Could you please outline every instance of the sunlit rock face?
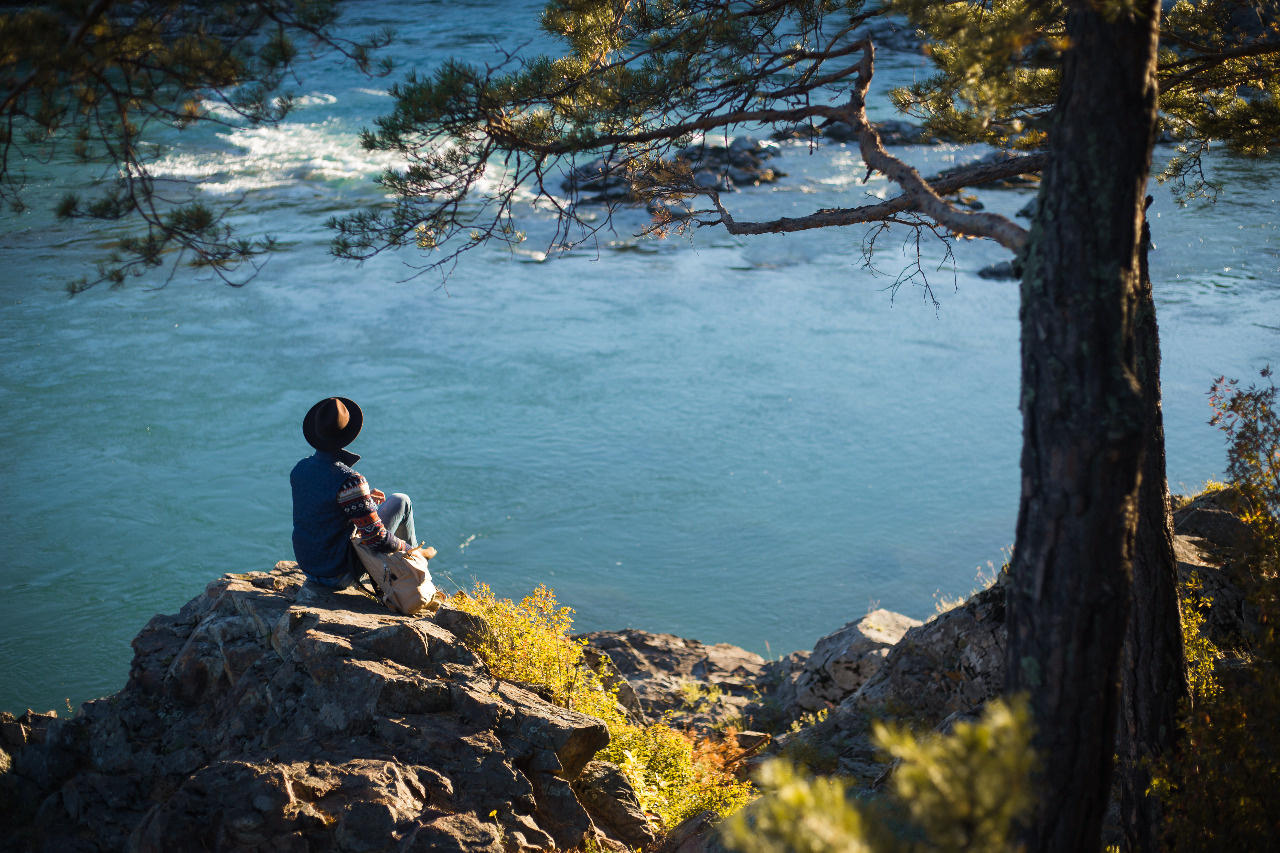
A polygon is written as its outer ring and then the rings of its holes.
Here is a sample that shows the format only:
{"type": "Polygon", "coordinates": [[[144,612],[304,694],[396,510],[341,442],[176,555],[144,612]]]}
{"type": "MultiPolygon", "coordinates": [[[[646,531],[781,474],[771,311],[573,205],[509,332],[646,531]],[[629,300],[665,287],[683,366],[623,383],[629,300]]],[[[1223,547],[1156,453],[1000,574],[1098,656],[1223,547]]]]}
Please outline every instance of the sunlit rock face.
{"type": "Polygon", "coordinates": [[[6,795],[21,818],[14,849],[137,850],[455,850],[482,851],[568,849],[592,841],[610,850],[653,839],[626,780],[599,761],[582,780],[583,770],[610,736],[601,720],[549,704],[526,689],[492,678],[483,664],[445,625],[469,626],[467,615],[445,608],[432,620],[398,616],[357,592],[314,592],[293,563],[280,563],[273,571],[224,576],[176,614],[155,616],[134,641],[135,656],[128,685],[116,695],[85,704],[72,720],[31,714],[3,720],[6,795]]]}

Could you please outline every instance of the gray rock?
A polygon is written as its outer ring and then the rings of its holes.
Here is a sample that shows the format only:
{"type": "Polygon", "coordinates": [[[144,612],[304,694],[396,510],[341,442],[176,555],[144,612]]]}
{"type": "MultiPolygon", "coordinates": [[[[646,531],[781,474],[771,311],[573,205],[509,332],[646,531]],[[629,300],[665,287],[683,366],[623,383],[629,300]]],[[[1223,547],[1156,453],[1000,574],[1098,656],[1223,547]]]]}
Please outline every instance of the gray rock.
{"type": "MultiPolygon", "coordinates": [[[[777,140],[822,138],[828,141],[842,143],[853,143],[857,141],[857,137],[850,125],[842,121],[818,124],[802,123],[781,128],[773,133],[772,137],[777,140]]],[[[880,137],[881,142],[885,147],[935,143],[939,141],[925,132],[922,126],[905,120],[891,119],[873,123],[880,137]]]]}
{"type": "Polygon", "coordinates": [[[934,726],[952,712],[967,710],[999,694],[1004,684],[1004,650],[1006,641],[1004,587],[998,584],[974,595],[962,605],[938,615],[928,622],[907,631],[900,642],[892,648],[875,674],[841,704],[840,711],[912,716],[934,726]]]}
{"type": "Polygon", "coordinates": [[[624,161],[601,157],[571,169],[561,185],[564,191],[573,195],[589,192],[596,193],[596,199],[605,198],[625,197],[631,193],[631,182],[628,172],[628,164],[624,161]]]}
{"type": "Polygon", "coordinates": [[[810,139],[821,136],[821,132],[813,122],[804,122],[791,125],[781,126],[771,133],[771,140],[780,141],[798,139],[810,139]]]}
{"type": "Polygon", "coordinates": [[[1206,507],[1193,507],[1187,512],[1181,515],[1176,525],[1177,532],[1204,539],[1217,546],[1239,549],[1247,548],[1255,539],[1252,529],[1236,515],[1228,511],[1206,507]]]}
{"type": "Polygon", "coordinates": [[[1174,527],[1176,533],[1205,539],[1212,547],[1244,551],[1254,546],[1257,538],[1250,526],[1239,517],[1238,508],[1242,499],[1236,489],[1228,488],[1203,493],[1176,510],[1173,515],[1174,527]]]}
{"type": "Polygon", "coordinates": [[[615,691],[618,701],[629,721],[636,725],[644,725],[649,722],[643,706],[635,690],[613,662],[608,653],[587,644],[583,649],[584,659],[589,667],[601,676],[601,680],[604,686],[615,691]]]}
{"type": "Polygon", "coordinates": [[[573,790],[596,824],[608,834],[633,848],[645,847],[657,840],[657,835],[645,814],[633,788],[618,766],[608,762],[591,761],[572,784],[573,790]]]}
{"type": "Polygon", "coordinates": [[[918,124],[902,120],[886,120],[886,121],[874,123],[883,145],[892,146],[919,144],[935,141],[925,133],[924,129],[918,124]]]}
{"type": "MultiPolygon", "coordinates": [[[[749,136],[735,138],[727,147],[706,141],[684,148],[675,155],[674,161],[658,167],[659,172],[674,169],[677,175],[687,169],[692,175],[693,187],[732,193],[738,184],[753,186],[775,182],[786,175],[783,171],[763,167],[762,163],[778,154],[778,146],[771,142],[762,142],[749,136]]],[[[572,169],[561,184],[563,190],[571,195],[580,203],[603,203],[634,200],[633,185],[646,183],[647,177],[632,171],[635,167],[631,161],[601,157],[572,169]]],[[[659,212],[677,219],[689,217],[687,204],[651,199],[648,203],[651,212],[659,212]]]]}
{"type": "Polygon", "coordinates": [[[709,189],[721,192],[732,192],[735,188],[727,174],[720,174],[709,169],[702,169],[694,173],[693,178],[694,185],[703,189],[709,189]]]}
{"type": "MultiPolygon", "coordinates": [[[[403,848],[404,853],[504,853],[501,836],[491,825],[483,823],[469,814],[456,814],[438,818],[416,828],[408,837],[403,848]]],[[[522,847],[533,847],[526,838],[522,838],[522,847]]]]}
{"type": "Polygon", "coordinates": [[[646,717],[655,719],[671,714],[674,725],[704,730],[741,718],[762,689],[766,662],[760,656],[729,644],[705,645],[695,640],[629,629],[617,632],[599,632],[583,635],[589,647],[607,654],[618,673],[629,683],[646,717]]]}
{"type": "MultiPolygon", "coordinates": [[[[1260,627],[1258,607],[1248,597],[1239,584],[1244,579],[1233,577],[1235,566],[1215,558],[1203,547],[1205,539],[1176,533],[1173,539],[1181,590],[1187,590],[1192,582],[1198,587],[1198,610],[1203,619],[1200,633],[1221,649],[1236,649],[1247,648],[1260,627]]],[[[1183,606],[1190,606],[1191,602],[1184,595],[1183,606]]]]}
{"type": "MultiPolygon", "coordinates": [[[[885,772],[885,765],[871,737],[871,722],[876,719],[909,719],[913,724],[933,727],[955,712],[967,712],[999,694],[1004,684],[1004,587],[998,584],[971,597],[966,603],[907,630],[900,641],[890,649],[877,671],[820,722],[777,738],[769,754],[792,753],[816,770],[838,772],[868,787],[885,772]]],[[[747,763],[754,767],[768,758],[761,755],[747,763]]]]}
{"type": "Polygon", "coordinates": [[[725,849],[716,830],[721,817],[713,811],[703,811],[687,818],[671,830],[661,842],[646,853],[724,853],[725,849]]]}
{"type": "Polygon", "coordinates": [[[654,216],[662,216],[669,219],[676,220],[688,219],[694,214],[688,201],[663,197],[649,200],[646,206],[648,212],[654,216]]]}
{"type": "Polygon", "coordinates": [[[837,121],[820,127],[821,136],[829,140],[837,142],[850,142],[855,140],[856,136],[852,128],[848,123],[837,121]]]}
{"type": "Polygon", "coordinates": [[[538,823],[552,838],[558,849],[570,850],[579,848],[588,837],[595,838],[596,832],[591,818],[578,800],[569,783],[553,773],[542,772],[528,774],[536,796],[538,823]]]}
{"type": "Polygon", "coordinates": [[[920,625],[920,621],[883,609],[879,609],[819,640],[803,665],[787,676],[772,697],[773,704],[779,708],[780,721],[784,723],[806,714],[834,707],[854,692],[878,670],[892,646],[898,642],[909,629],[920,625]]]}
{"type": "Polygon", "coordinates": [[[1002,261],[995,264],[980,269],[977,274],[980,278],[995,280],[1010,280],[1019,278],[1019,276],[1012,261],[1002,261]]]}
{"type": "MultiPolygon", "coordinates": [[[[958,165],[939,172],[941,178],[979,165],[992,165],[1021,156],[1018,152],[1003,150],[996,150],[977,160],[958,165]]],[[[1034,173],[1028,173],[990,182],[975,185],[975,188],[1000,189],[1035,187],[1039,186],[1040,176],[1034,173]]]]}
{"type": "MultiPolygon", "coordinates": [[[[154,617],[134,641],[135,656],[127,687],[110,699],[86,703],[71,721],[40,714],[0,715],[0,733],[5,745],[0,795],[15,807],[13,823],[35,849],[165,851],[172,850],[387,850],[530,851],[616,843],[597,830],[569,784],[609,740],[602,721],[552,705],[529,690],[493,678],[472,651],[440,623],[393,614],[361,593],[310,589],[292,563],[280,563],[274,571],[224,576],[175,615],[154,617]]],[[[482,636],[485,626],[448,607],[443,620],[467,633],[482,636]]],[[[592,792],[600,813],[610,813],[607,785],[592,792]]]]}
{"type": "Polygon", "coordinates": [[[491,630],[489,625],[483,617],[451,606],[447,602],[440,606],[433,620],[436,625],[451,633],[465,643],[473,645],[483,642],[491,630]]]}

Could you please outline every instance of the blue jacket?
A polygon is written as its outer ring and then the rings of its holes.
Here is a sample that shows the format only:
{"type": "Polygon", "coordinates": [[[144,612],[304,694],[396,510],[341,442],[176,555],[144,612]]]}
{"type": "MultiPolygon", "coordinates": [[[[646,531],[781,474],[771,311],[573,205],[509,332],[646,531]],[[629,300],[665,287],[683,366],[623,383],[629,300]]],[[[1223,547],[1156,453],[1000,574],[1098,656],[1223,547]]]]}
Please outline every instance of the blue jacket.
{"type": "Polygon", "coordinates": [[[343,484],[358,474],[350,468],[361,458],[345,449],[334,452],[319,451],[297,463],[290,475],[293,499],[293,545],[296,560],[304,573],[314,577],[333,579],[346,575],[350,571],[349,541],[355,527],[338,502],[338,495],[343,484]]]}

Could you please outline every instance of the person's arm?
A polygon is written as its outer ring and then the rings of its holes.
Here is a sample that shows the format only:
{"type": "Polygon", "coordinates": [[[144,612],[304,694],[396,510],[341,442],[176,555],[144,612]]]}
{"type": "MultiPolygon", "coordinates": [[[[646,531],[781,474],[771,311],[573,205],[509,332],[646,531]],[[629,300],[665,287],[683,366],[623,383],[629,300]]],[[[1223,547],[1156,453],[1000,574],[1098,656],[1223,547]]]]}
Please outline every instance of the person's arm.
{"type": "Polygon", "coordinates": [[[409,550],[409,545],[386,529],[376,511],[377,501],[365,478],[356,472],[340,486],[337,500],[346,518],[353,523],[360,536],[361,543],[377,552],[386,553],[409,550]]]}

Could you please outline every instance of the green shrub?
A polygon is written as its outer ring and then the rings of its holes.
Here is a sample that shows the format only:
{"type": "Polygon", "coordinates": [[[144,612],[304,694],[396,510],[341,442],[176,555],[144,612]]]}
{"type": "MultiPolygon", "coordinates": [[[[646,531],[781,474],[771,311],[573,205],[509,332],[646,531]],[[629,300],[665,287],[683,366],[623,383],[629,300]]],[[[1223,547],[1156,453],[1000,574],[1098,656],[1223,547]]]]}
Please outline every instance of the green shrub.
{"type": "Polygon", "coordinates": [[[693,681],[686,681],[681,684],[681,691],[685,708],[695,713],[710,709],[723,694],[723,690],[718,685],[701,683],[693,681]]]}
{"type": "Polygon", "coordinates": [[[569,638],[573,609],[559,605],[550,589],[541,585],[519,603],[497,598],[487,585],[478,583],[470,596],[460,594],[451,599],[454,606],[484,618],[490,626],[486,636],[475,643],[474,649],[496,677],[538,685],[549,690],[555,703],[602,719],[610,730],[610,744],[597,754],[597,758],[618,764],[635,789],[643,807],[668,831],[688,816],[709,808],[725,815],[744,805],[755,793],[751,784],[739,781],[713,755],[714,750],[662,723],[641,727],[628,723],[615,695],[583,661],[583,642],[569,638]]]}
{"type": "Polygon", "coordinates": [[[1188,669],[1193,691],[1183,724],[1182,739],[1176,752],[1157,764],[1152,786],[1165,805],[1165,841],[1176,851],[1271,850],[1280,834],[1280,679],[1280,639],[1277,635],[1280,555],[1280,420],[1276,410],[1277,390],[1273,382],[1240,390],[1236,381],[1217,380],[1211,393],[1214,423],[1224,430],[1229,440],[1227,473],[1230,483],[1241,496],[1243,515],[1255,533],[1253,546],[1232,558],[1243,564],[1247,595],[1258,607],[1261,630],[1252,639],[1252,653],[1246,667],[1235,672],[1230,689],[1220,688],[1212,673],[1216,650],[1200,636],[1194,577],[1183,610],[1188,669]]]}
{"type": "Polygon", "coordinates": [[[605,721],[611,730],[627,722],[614,692],[606,689],[598,675],[584,664],[583,643],[567,636],[572,624],[572,608],[559,605],[550,589],[542,584],[518,603],[496,597],[487,584],[477,583],[470,596],[459,594],[452,601],[453,606],[483,617],[490,628],[485,637],[477,641],[475,651],[484,661],[495,677],[538,685],[548,689],[555,704],[595,716],[605,721]]]}
{"type": "Polygon", "coordinates": [[[789,763],[778,759],[763,766],[759,779],[764,795],[724,823],[725,844],[742,853],[913,853],[998,853],[1015,850],[1014,827],[1033,805],[1030,782],[1034,759],[1030,744],[1032,726],[1025,698],[991,701],[977,723],[958,723],[950,735],[929,734],[917,739],[904,729],[875,725],[875,741],[891,757],[901,761],[890,778],[888,796],[876,801],[853,800],[845,783],[837,778],[805,776],[789,763]]]}
{"type": "Polygon", "coordinates": [[[661,723],[643,727],[627,726],[617,732],[610,744],[596,757],[618,764],[635,788],[645,811],[657,815],[664,829],[670,830],[687,817],[709,809],[725,815],[735,812],[755,796],[755,788],[748,783],[736,780],[719,761],[711,760],[706,741],[698,741],[661,723]]]}
{"type": "Polygon", "coordinates": [[[1280,708],[1280,667],[1275,666],[1276,641],[1268,637],[1265,657],[1254,661],[1251,671],[1235,689],[1219,691],[1206,698],[1197,697],[1184,722],[1182,739],[1176,753],[1160,761],[1153,776],[1153,789],[1165,805],[1165,836],[1170,846],[1177,851],[1271,850],[1280,831],[1280,729],[1275,725],[1280,708]]]}
{"type": "Polygon", "coordinates": [[[1205,621],[1204,612],[1207,608],[1199,572],[1192,572],[1181,592],[1181,611],[1183,640],[1188,680],[1193,703],[1209,701],[1219,695],[1221,688],[1215,675],[1216,665],[1222,654],[1212,641],[1205,636],[1202,629],[1205,621]]]}
{"type": "Polygon", "coordinates": [[[1210,422],[1223,430],[1229,440],[1227,474],[1229,481],[1240,493],[1244,500],[1244,517],[1258,535],[1258,546],[1250,557],[1255,576],[1259,583],[1274,579],[1280,570],[1280,484],[1280,414],[1275,407],[1280,390],[1275,386],[1270,368],[1264,368],[1260,375],[1267,383],[1240,390],[1236,380],[1217,379],[1210,393],[1210,401],[1214,414],[1210,422]]]}

